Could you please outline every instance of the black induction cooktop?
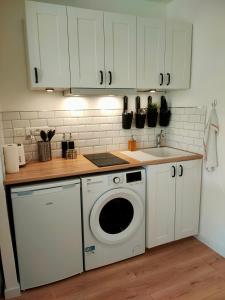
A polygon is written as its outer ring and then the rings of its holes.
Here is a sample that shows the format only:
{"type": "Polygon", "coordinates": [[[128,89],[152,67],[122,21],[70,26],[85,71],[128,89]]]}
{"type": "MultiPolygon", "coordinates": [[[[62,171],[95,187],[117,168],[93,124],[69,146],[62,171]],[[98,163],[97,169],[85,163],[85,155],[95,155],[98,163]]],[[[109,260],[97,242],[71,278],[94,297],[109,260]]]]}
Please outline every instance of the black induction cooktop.
{"type": "Polygon", "coordinates": [[[129,164],[129,162],[114,155],[110,153],[100,153],[96,154],[88,154],[83,156],[85,157],[97,166],[99,167],[103,167],[117,165],[125,164],[129,164]]]}

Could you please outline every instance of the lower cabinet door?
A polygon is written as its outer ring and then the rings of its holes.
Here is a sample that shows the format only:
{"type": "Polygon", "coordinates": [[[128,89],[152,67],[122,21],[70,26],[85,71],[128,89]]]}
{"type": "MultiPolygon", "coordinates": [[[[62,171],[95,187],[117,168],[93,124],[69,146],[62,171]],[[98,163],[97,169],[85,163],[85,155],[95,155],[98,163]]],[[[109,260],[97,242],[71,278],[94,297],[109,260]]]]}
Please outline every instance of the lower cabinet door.
{"type": "Polygon", "coordinates": [[[146,218],[146,247],[149,248],[163,244],[167,243],[174,240],[174,227],[175,205],[176,171],[175,164],[168,163],[170,164],[164,164],[152,166],[148,166],[146,169],[147,173],[147,203],[146,207],[147,211],[146,218]]]}
{"type": "Polygon", "coordinates": [[[201,192],[201,176],[202,160],[192,160],[194,161],[189,161],[177,163],[177,169],[176,192],[176,206],[175,229],[175,238],[176,240],[197,234],[199,226],[199,215],[201,192]]]}

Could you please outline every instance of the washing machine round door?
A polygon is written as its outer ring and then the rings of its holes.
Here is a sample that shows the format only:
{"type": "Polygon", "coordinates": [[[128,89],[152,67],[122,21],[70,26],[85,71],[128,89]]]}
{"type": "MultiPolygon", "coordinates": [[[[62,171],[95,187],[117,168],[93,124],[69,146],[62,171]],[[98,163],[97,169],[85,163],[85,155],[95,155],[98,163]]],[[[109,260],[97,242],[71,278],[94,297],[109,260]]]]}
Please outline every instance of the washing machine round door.
{"type": "Polygon", "coordinates": [[[103,243],[108,244],[118,244],[123,242],[129,239],[136,231],[144,220],[144,203],[140,196],[131,190],[121,188],[119,189],[115,189],[105,193],[96,201],[91,211],[90,218],[90,225],[92,232],[96,239],[103,243]]]}

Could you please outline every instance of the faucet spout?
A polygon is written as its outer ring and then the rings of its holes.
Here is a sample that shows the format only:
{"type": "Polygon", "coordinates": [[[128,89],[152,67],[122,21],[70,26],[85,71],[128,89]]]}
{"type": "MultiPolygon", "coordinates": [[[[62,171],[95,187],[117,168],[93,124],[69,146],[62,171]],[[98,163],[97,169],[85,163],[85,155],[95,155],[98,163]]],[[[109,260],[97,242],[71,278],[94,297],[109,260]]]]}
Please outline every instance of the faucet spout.
{"type": "Polygon", "coordinates": [[[156,135],[156,147],[158,148],[162,146],[162,141],[164,137],[164,132],[162,129],[159,134],[156,135]]]}

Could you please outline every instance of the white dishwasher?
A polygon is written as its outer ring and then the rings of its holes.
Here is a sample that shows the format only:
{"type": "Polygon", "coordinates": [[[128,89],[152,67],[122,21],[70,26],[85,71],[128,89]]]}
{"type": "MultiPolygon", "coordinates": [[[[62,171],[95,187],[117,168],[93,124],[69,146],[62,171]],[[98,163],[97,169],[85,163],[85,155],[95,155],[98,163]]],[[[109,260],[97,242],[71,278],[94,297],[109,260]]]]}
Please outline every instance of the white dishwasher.
{"type": "Polygon", "coordinates": [[[74,275],[83,272],[82,236],[81,215],[80,180],[75,179],[22,186],[12,188],[11,193],[16,243],[20,281],[21,289],[23,290],[39,286],[60,280],[74,275]]]}

